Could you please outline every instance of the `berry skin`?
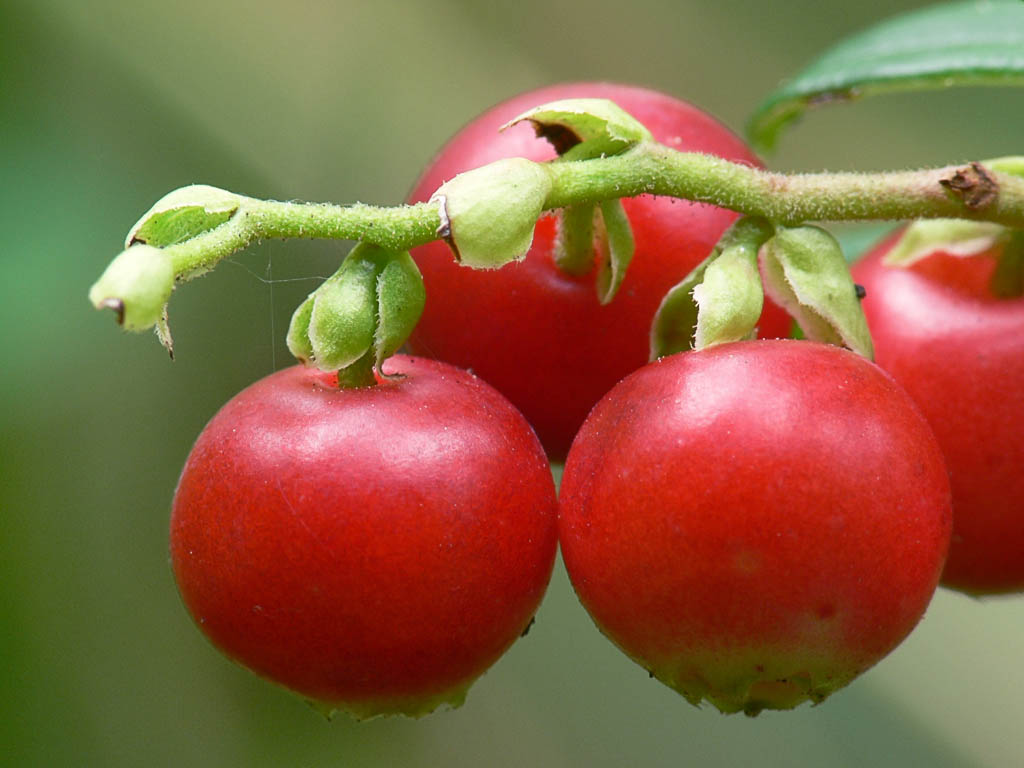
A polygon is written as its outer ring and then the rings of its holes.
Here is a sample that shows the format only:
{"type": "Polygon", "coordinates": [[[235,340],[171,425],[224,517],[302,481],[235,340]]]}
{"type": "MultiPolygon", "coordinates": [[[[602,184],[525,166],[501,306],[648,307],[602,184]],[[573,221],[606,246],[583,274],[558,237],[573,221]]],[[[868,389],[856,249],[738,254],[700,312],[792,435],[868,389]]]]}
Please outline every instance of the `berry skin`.
{"type": "Polygon", "coordinates": [[[867,289],[863,306],[874,341],[877,362],[905,387],[933,427],[950,471],[953,498],[954,524],[949,557],[942,579],[942,585],[975,595],[1024,591],[1024,394],[1024,297],[996,298],[989,287],[996,263],[994,252],[965,259],[939,250],[908,267],[888,267],[881,262],[896,241],[889,237],[853,267],[854,278],[867,289]]]}
{"type": "Polygon", "coordinates": [[[435,361],[397,356],[384,363],[386,374],[375,387],[335,389],[327,376],[298,366],[282,370],[250,386],[222,408],[200,435],[188,459],[175,496],[171,524],[171,562],[185,605],[208,638],[232,659],[328,709],[343,709],[360,718],[396,713],[419,717],[444,704],[458,707],[471,683],[501,656],[530,623],[550,578],[556,547],[556,498],[550,470],[536,437],[523,418],[495,390],[471,375],[435,361]]]}
{"type": "MultiPolygon", "coordinates": [[[[427,298],[424,313],[408,344],[414,352],[470,369],[504,393],[534,426],[551,459],[563,459],[574,436],[590,409],[616,382],[648,361],[650,324],[663,295],[709,254],[721,234],[738,216],[730,210],[666,198],[643,196],[622,201],[635,237],[636,252],[615,300],[602,307],[597,299],[593,275],[569,276],[554,265],[556,216],[544,216],[537,224],[532,248],[524,260],[490,272],[460,267],[443,241],[432,242],[411,251],[425,280],[427,298]]],[[[443,148],[415,185],[408,202],[426,201],[443,182],[462,172],[508,156],[540,161],[553,158],[556,151],[524,122],[499,133],[499,127],[532,107],[560,99],[588,97],[611,99],[645,125],[659,142],[679,151],[702,152],[757,166],[759,161],[740,139],[698,108],[667,95],[638,87],[600,83],[572,83],[539,89],[503,102],[469,123],[443,148]]],[[[760,327],[761,336],[787,336],[791,321],[777,306],[767,304],[760,327]]]]}
{"type": "Polygon", "coordinates": [[[902,388],[876,366],[846,350],[810,342],[777,340],[733,343],[664,358],[627,377],[595,407],[572,446],[562,481],[559,528],[564,561],[578,596],[598,626],[620,649],[695,705],[706,699],[723,712],[789,709],[805,701],[819,702],[880,660],[914,628],[932,597],[947,552],[951,516],[947,472],[933,434],[902,388]]]}

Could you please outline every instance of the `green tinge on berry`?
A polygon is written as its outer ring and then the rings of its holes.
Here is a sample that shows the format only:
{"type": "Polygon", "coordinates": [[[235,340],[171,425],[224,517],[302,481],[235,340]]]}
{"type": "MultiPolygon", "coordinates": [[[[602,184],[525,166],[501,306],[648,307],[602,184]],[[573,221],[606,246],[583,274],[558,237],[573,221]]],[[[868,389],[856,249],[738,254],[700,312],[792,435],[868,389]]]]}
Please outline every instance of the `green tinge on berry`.
{"type": "Polygon", "coordinates": [[[724,714],[743,713],[753,717],[764,710],[789,710],[807,701],[817,705],[838,689],[845,687],[858,675],[858,670],[824,656],[818,657],[805,653],[768,648],[727,649],[720,653],[689,654],[679,662],[646,665],[652,676],[679,693],[690,703],[699,707],[705,700],[724,714]]]}
{"type": "Polygon", "coordinates": [[[415,719],[424,717],[440,709],[458,709],[463,705],[469,691],[476,679],[474,679],[441,692],[415,697],[373,698],[335,702],[308,700],[309,704],[328,719],[332,719],[337,713],[342,712],[355,719],[361,721],[390,716],[403,716],[415,719]]]}

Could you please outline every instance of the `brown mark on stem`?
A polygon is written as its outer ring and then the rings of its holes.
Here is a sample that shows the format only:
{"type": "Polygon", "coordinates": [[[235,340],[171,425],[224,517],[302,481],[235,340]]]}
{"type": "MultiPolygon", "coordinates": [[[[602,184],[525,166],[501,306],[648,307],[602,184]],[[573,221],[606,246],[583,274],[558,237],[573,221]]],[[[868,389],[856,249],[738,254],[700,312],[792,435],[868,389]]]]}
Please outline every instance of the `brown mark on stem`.
{"type": "Polygon", "coordinates": [[[999,186],[997,182],[980,163],[973,162],[967,167],[958,169],[951,177],[939,179],[939,183],[953,195],[960,198],[969,210],[979,210],[993,203],[998,196],[999,186]]]}

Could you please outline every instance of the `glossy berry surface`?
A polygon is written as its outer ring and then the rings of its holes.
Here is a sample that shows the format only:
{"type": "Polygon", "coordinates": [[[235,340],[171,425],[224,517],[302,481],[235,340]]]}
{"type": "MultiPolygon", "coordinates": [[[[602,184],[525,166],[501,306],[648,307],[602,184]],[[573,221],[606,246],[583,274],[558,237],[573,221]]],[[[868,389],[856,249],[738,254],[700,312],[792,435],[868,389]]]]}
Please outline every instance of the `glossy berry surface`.
{"type": "Polygon", "coordinates": [[[521,415],[489,385],[466,373],[436,361],[397,356],[384,363],[387,377],[371,388],[335,389],[323,374],[292,366],[251,385],[222,408],[200,435],[188,459],[175,496],[171,525],[171,561],[184,603],[203,632],[231,658],[328,709],[344,709],[358,717],[395,713],[422,715],[442,704],[459,705],[469,686],[524,632],[539,604],[550,576],[556,548],[556,498],[550,470],[538,440],[521,415]]]}
{"type": "Polygon", "coordinates": [[[566,566],[578,596],[600,629],[628,655],[695,705],[706,699],[724,712],[791,708],[806,700],[819,702],[890,652],[917,624],[934,592],[947,551],[951,518],[947,473],[933,434],[904,391],[876,366],[847,351],[810,342],[777,340],[734,343],[664,358],[627,377],[600,402],[584,424],[570,452],[561,487],[560,540],[566,566]]]}
{"type": "MultiPolygon", "coordinates": [[[[408,344],[414,352],[472,370],[506,395],[533,425],[552,459],[564,457],[578,428],[593,405],[622,377],[648,362],[650,322],[664,294],[708,255],[722,233],[737,217],[734,212],[706,205],[647,195],[622,201],[634,234],[636,250],[622,286],[611,304],[601,306],[595,293],[594,274],[570,277],[554,265],[556,216],[544,216],[536,227],[533,246],[524,260],[490,272],[458,266],[445,243],[437,241],[412,250],[422,272],[427,292],[426,309],[408,344]]],[[[528,92],[496,106],[464,127],[439,153],[416,184],[409,202],[425,201],[444,182],[459,173],[505,157],[523,157],[540,162],[554,157],[556,151],[525,122],[498,133],[501,126],[526,110],[554,100],[587,97],[611,99],[646,126],[657,141],[679,151],[702,152],[753,165],[760,162],[739,138],[698,108],[661,93],[637,87],[599,83],[573,83],[528,92]]],[[[789,335],[789,318],[773,304],[761,319],[762,336],[789,335]]]]}
{"type": "Polygon", "coordinates": [[[994,253],[964,259],[939,250],[906,268],[884,266],[882,260],[895,241],[889,238],[853,267],[855,279],[867,288],[863,306],[875,344],[877,361],[908,390],[934,429],[949,466],[953,497],[954,525],[949,557],[942,579],[944,585],[973,594],[989,594],[1024,590],[1024,331],[1024,298],[996,298],[989,286],[997,262],[994,253]]]}

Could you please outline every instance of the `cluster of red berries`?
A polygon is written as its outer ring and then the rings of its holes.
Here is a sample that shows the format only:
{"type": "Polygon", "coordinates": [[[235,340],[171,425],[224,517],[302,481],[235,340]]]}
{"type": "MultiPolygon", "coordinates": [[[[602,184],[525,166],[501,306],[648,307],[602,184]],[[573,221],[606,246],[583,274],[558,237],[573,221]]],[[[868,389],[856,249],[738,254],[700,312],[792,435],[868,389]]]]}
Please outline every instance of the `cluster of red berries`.
{"type": "MultiPolygon", "coordinates": [[[[646,365],[650,321],[663,295],[705,257],[736,214],[706,205],[642,196],[623,201],[636,240],[636,255],[614,302],[600,305],[589,276],[569,276],[555,267],[556,218],[542,218],[526,260],[490,272],[460,268],[439,241],[413,251],[428,291],[425,312],[409,344],[415,355],[391,357],[375,387],[339,388],[324,374],[298,367],[277,372],[240,393],[217,414],[198,439],[180,479],[171,524],[171,557],[184,602],[206,635],[231,658],[314,701],[363,717],[394,712],[416,715],[463,700],[466,690],[528,627],[546,589],[558,544],[577,594],[603,632],[632,658],[692,702],[748,713],[822,700],[890,652],[919,621],[939,581],[976,594],[1024,588],[1024,474],[1024,402],[1015,386],[1024,379],[1024,300],[1002,300],[965,288],[959,272],[990,268],[985,259],[890,269],[879,263],[886,243],[856,268],[881,367],[838,347],[787,339],[790,321],[778,307],[766,305],[758,339],[685,352],[646,365]],[[559,498],[548,464],[567,456],[559,498]]],[[[463,129],[439,154],[409,199],[420,202],[453,175],[503,157],[552,158],[555,152],[521,123],[498,135],[497,128],[534,104],[570,97],[607,97],[635,116],[666,146],[757,164],[740,140],[700,110],[662,94],[627,86],[576,84],[534,91],[497,106],[463,129]]]]}

